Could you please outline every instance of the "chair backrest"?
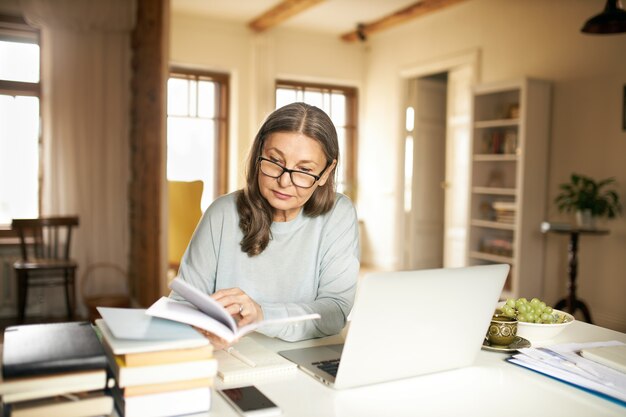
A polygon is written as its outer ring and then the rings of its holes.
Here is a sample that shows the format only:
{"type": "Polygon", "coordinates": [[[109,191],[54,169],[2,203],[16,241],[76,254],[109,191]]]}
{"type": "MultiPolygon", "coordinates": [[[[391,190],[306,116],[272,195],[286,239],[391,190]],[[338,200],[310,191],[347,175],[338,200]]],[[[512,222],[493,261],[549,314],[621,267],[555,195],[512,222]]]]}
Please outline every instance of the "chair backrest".
{"type": "Polygon", "coordinates": [[[53,217],[43,217],[31,219],[12,219],[12,229],[16,231],[20,239],[21,256],[24,261],[35,258],[60,259],[68,260],[70,257],[70,252],[72,232],[72,228],[78,226],[80,219],[76,216],[57,216],[53,217]]]}

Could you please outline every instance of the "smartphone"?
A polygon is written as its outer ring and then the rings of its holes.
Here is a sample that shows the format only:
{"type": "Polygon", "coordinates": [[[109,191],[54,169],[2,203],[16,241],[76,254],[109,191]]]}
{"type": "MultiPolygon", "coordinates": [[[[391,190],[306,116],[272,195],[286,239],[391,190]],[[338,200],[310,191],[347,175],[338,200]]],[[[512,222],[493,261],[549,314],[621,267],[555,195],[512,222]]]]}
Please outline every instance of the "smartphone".
{"type": "Polygon", "coordinates": [[[219,390],[219,392],[231,406],[233,406],[242,416],[249,417],[263,417],[276,416],[282,413],[279,407],[274,403],[257,388],[254,386],[245,386],[241,387],[219,390]]]}

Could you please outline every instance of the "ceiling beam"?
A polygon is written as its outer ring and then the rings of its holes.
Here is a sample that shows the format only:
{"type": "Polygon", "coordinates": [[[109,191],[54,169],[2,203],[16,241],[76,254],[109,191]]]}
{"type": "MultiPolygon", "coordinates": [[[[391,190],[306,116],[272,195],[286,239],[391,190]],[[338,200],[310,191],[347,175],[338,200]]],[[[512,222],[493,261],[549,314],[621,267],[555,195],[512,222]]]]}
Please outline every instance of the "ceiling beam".
{"type": "Polygon", "coordinates": [[[248,23],[248,26],[256,32],[261,32],[279,24],[291,17],[315,5],[326,0],[283,0],[275,6],[248,23]]]}
{"type": "Polygon", "coordinates": [[[447,7],[465,0],[421,0],[391,14],[370,23],[360,24],[356,30],[341,35],[341,39],[345,41],[351,42],[359,40],[365,40],[369,35],[392,27],[428,13],[447,7]]]}

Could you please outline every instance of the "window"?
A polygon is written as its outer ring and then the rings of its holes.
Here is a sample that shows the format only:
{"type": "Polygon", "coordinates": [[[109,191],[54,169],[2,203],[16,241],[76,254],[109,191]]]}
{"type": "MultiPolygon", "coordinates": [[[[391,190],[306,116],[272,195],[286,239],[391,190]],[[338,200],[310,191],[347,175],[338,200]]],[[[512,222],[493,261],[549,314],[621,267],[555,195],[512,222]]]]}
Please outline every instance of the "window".
{"type": "Polygon", "coordinates": [[[30,218],[39,216],[40,174],[40,52],[38,42],[38,33],[19,19],[4,17],[0,22],[0,225],[9,225],[13,218],[30,218]]]}
{"type": "Polygon", "coordinates": [[[201,206],[203,212],[216,197],[226,192],[227,186],[227,109],[228,75],[215,73],[201,72],[176,68],[171,70],[168,85],[167,161],[167,181],[202,181],[204,185],[201,206]]]}
{"type": "Polygon", "coordinates": [[[337,190],[348,195],[355,201],[357,188],[356,179],[356,159],[357,149],[356,145],[357,107],[357,88],[304,83],[289,81],[276,81],[276,109],[292,102],[303,102],[318,107],[323,110],[329,115],[337,130],[340,153],[339,167],[337,171],[337,190]]]}

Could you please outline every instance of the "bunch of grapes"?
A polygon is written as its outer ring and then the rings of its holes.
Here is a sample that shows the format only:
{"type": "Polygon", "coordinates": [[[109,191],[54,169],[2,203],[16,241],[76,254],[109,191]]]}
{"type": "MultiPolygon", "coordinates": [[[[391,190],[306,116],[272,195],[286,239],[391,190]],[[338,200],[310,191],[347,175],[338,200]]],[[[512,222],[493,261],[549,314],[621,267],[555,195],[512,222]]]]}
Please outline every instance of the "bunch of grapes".
{"type": "Polygon", "coordinates": [[[517,320],[522,322],[547,324],[562,323],[564,322],[565,316],[558,314],[549,306],[543,301],[537,298],[534,298],[529,301],[524,297],[516,299],[507,299],[506,303],[500,308],[504,316],[517,318],[517,320]]]}

